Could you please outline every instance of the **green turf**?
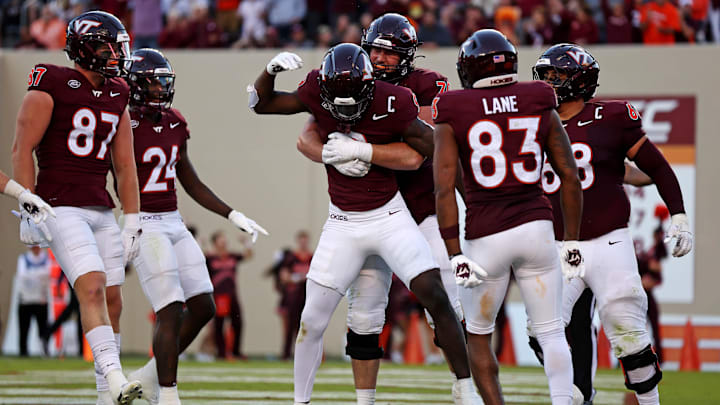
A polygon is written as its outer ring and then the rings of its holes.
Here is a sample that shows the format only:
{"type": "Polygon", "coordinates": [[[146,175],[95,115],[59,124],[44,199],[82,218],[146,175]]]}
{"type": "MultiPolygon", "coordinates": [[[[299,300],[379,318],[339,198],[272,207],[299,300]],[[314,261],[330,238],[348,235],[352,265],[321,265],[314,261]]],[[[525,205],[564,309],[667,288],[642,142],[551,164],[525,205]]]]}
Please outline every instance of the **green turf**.
{"type": "MultiPolygon", "coordinates": [[[[194,403],[209,403],[220,401],[231,404],[236,398],[230,393],[240,391],[251,393],[266,392],[276,396],[257,399],[257,401],[275,401],[279,404],[290,402],[277,397],[292,392],[291,380],[292,364],[287,362],[252,360],[250,361],[203,363],[185,361],[180,363],[181,372],[180,381],[181,393],[191,393],[195,391],[194,403]],[[195,381],[182,382],[182,368],[191,371],[184,376],[195,381]],[[213,391],[218,393],[211,398],[204,398],[205,392],[214,395],[213,391]],[[237,381],[223,381],[222,377],[239,379],[237,381]]],[[[73,395],[88,401],[94,387],[92,378],[79,378],[78,374],[82,376],[91,376],[92,365],[78,359],[22,359],[14,357],[0,357],[0,382],[5,391],[0,396],[0,405],[10,398],[32,400],[32,390],[64,389],[75,390],[73,395]],[[16,394],[11,391],[12,381],[23,381],[17,386],[26,390],[16,394]],[[63,373],[70,373],[67,379],[63,373]]],[[[425,401],[406,401],[378,402],[384,404],[449,403],[436,398],[448,392],[445,366],[406,366],[390,364],[382,364],[378,392],[404,394],[408,393],[434,395],[436,399],[425,401]],[[443,377],[436,383],[421,382],[410,387],[401,385],[413,380],[401,379],[404,373],[443,377]]],[[[720,391],[714,391],[720,381],[720,373],[678,372],[666,371],[660,387],[663,405],[720,404],[720,391]]],[[[501,368],[501,379],[509,378],[503,382],[503,389],[510,398],[508,403],[518,404],[531,398],[533,403],[544,403],[547,387],[543,379],[542,369],[535,367],[501,368]]],[[[312,402],[317,404],[334,403],[328,397],[337,392],[347,404],[353,392],[349,375],[349,364],[339,361],[326,361],[321,368],[322,377],[315,386],[315,393],[325,393],[326,399],[312,402]]],[[[603,402],[623,404],[624,391],[620,370],[599,370],[598,375],[598,387],[615,402],[603,402]]],[[[123,357],[123,365],[127,371],[134,369],[146,362],[144,358],[123,357]]],[[[58,403],[50,399],[37,402],[44,404],[58,403]]],[[[240,404],[253,403],[253,398],[247,398],[240,404]]]]}

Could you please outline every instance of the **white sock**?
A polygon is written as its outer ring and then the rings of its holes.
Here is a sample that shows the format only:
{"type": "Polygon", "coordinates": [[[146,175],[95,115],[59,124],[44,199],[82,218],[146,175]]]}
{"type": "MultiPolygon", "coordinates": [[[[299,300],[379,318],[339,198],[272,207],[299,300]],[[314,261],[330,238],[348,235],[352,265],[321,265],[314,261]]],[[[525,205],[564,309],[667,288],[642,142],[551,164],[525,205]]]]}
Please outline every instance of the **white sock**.
{"type": "Polygon", "coordinates": [[[641,394],[636,393],[636,397],[639,405],[659,405],[659,391],[657,385],[654,389],[648,392],[641,394]]]}
{"type": "Polygon", "coordinates": [[[559,327],[548,330],[541,325],[534,325],[538,341],[544,353],[544,369],[548,380],[552,405],[571,405],[572,401],[573,369],[571,356],[564,332],[563,328],[559,327]]]}
{"type": "Polygon", "coordinates": [[[454,383],[458,390],[465,398],[474,392],[474,387],[472,379],[469,377],[465,377],[467,378],[456,379],[455,383],[454,383]]]}
{"type": "Polygon", "coordinates": [[[121,341],[122,341],[120,333],[114,333],[114,336],[117,348],[118,354],[118,356],[121,352],[121,341]]]}
{"type": "Polygon", "coordinates": [[[159,403],[165,405],[176,404],[180,404],[179,396],[178,393],[177,386],[167,387],[161,385],[159,395],[159,403]]]}
{"type": "Polygon", "coordinates": [[[106,391],[109,389],[105,377],[111,370],[121,370],[120,362],[116,344],[111,326],[103,325],[95,328],[85,334],[87,340],[93,353],[96,372],[96,384],[98,391],[106,391]]]}
{"type": "Polygon", "coordinates": [[[307,294],[305,306],[302,312],[300,328],[296,342],[294,360],[294,402],[299,403],[308,403],[311,397],[315,376],[321,362],[323,353],[323,334],[335,309],[344,295],[332,289],[320,285],[308,279],[306,288],[307,294]]]}
{"type": "Polygon", "coordinates": [[[357,405],[375,405],[375,399],[376,389],[356,389],[357,405]]]}
{"type": "Polygon", "coordinates": [[[158,380],[158,375],[157,368],[156,359],[157,358],[153,357],[143,366],[142,371],[142,375],[146,376],[151,377],[152,381],[157,382],[158,380]]]}

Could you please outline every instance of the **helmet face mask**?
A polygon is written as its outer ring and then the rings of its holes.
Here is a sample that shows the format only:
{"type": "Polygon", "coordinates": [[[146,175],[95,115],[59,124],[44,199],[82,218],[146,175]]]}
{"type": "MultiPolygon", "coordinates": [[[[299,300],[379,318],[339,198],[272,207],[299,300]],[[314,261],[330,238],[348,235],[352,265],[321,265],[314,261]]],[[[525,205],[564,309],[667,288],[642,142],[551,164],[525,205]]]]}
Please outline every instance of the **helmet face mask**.
{"type": "Polygon", "coordinates": [[[111,14],[99,11],[93,11],[82,14],[69,22],[67,29],[67,37],[65,50],[69,59],[73,61],[83,68],[100,74],[106,77],[121,77],[126,75],[126,65],[130,57],[129,35],[120,21],[111,14]]]}
{"type": "Polygon", "coordinates": [[[355,44],[340,44],[328,51],[324,58],[318,77],[323,108],[329,111],[333,118],[350,125],[360,120],[372,101],[374,90],[373,68],[367,53],[355,44]]]}
{"type": "Polygon", "coordinates": [[[170,108],[174,97],[175,72],[169,62],[162,53],[156,50],[147,48],[135,51],[132,56],[132,61],[129,65],[127,81],[130,88],[130,105],[134,110],[138,110],[142,113],[154,113],[153,117],[157,118],[157,114],[170,108]]]}
{"type": "Polygon", "coordinates": [[[374,20],[364,33],[361,44],[365,51],[370,54],[373,48],[386,50],[398,55],[399,59],[398,63],[394,65],[374,63],[376,79],[392,83],[396,83],[408,75],[414,68],[414,60],[419,44],[415,29],[406,18],[398,14],[388,13],[374,20]]]}
{"type": "Polygon", "coordinates": [[[593,97],[598,86],[599,72],[599,64],[592,55],[580,46],[572,44],[558,44],[545,51],[538,60],[533,68],[533,79],[538,80],[543,80],[552,86],[555,90],[559,103],[581,99],[586,102],[593,97]]]}

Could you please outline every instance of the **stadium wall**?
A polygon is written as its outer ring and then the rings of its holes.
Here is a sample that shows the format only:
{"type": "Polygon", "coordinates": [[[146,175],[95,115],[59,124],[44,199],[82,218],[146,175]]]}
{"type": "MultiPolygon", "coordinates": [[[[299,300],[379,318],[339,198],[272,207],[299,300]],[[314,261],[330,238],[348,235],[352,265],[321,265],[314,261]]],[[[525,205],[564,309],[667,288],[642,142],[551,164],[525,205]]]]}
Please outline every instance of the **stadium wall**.
{"type": "MultiPolygon", "coordinates": [[[[327,213],[326,178],[321,166],[308,161],[296,151],[295,141],[307,115],[282,117],[256,116],[247,109],[246,85],[252,82],[276,51],[172,51],[167,53],[178,75],[175,105],[188,119],[191,132],[190,155],[202,179],[231,205],[255,219],[271,233],[270,237],[260,237],[252,260],[242,265],[238,279],[245,317],[245,349],[248,354],[278,353],[281,345],[281,322],[274,309],[278,300],[271,282],[261,274],[271,262],[276,250],[293,244],[293,235],[300,228],[308,229],[316,242],[327,213]]],[[[716,271],[716,251],[720,237],[720,217],[715,210],[720,204],[717,177],[720,172],[720,162],[714,154],[720,149],[720,138],[717,133],[717,108],[720,104],[720,81],[713,75],[720,64],[720,54],[715,47],[599,47],[589,49],[601,63],[600,95],[694,95],[696,99],[696,188],[695,224],[696,246],[693,301],[686,304],[663,304],[662,310],[667,313],[717,316],[720,312],[716,290],[720,282],[720,272],[716,271]]],[[[38,62],[68,64],[62,53],[0,51],[0,148],[5,151],[0,159],[0,170],[11,172],[10,152],[16,114],[26,89],[28,71],[38,62]]],[[[130,273],[124,290],[125,304],[122,320],[124,351],[146,352],[150,343],[149,307],[140,289],[135,274],[130,273]]],[[[8,211],[16,207],[10,199],[2,198],[0,206],[0,318],[6,320],[17,254],[24,250],[17,237],[17,221],[8,211]]],[[[207,243],[210,234],[217,229],[226,230],[234,247],[240,246],[229,222],[201,208],[180,191],[180,208],[187,223],[197,225],[201,239],[207,243]]],[[[426,58],[417,60],[418,66],[438,70],[450,78],[452,88],[460,87],[455,70],[456,49],[425,51],[426,58]]],[[[277,76],[278,89],[294,89],[311,67],[319,66],[323,51],[300,52],[305,62],[305,69],[277,76]]],[[[328,354],[340,354],[343,346],[345,304],[341,304],[328,331],[325,348],[328,354]]],[[[534,49],[522,49],[520,53],[520,75],[523,80],[531,79],[530,69],[540,51],[534,49]]]]}

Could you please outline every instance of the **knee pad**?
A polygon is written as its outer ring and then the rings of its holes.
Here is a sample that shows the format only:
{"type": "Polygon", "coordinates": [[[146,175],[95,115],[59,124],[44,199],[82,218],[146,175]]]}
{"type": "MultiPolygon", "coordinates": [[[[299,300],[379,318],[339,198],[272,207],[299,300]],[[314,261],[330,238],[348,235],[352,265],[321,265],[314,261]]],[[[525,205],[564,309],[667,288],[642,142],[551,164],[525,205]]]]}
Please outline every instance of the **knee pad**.
{"type": "Polygon", "coordinates": [[[625,384],[627,388],[641,394],[647,393],[655,388],[662,378],[662,372],[659,365],[657,356],[651,346],[649,345],[639,352],[619,358],[625,378],[625,384]],[[637,374],[644,375],[641,377],[637,374]]]}
{"type": "Polygon", "coordinates": [[[536,357],[541,365],[544,365],[544,356],[543,351],[536,337],[532,336],[529,336],[529,341],[528,343],[530,347],[533,351],[536,357]]]}
{"type": "Polygon", "coordinates": [[[352,359],[361,360],[371,360],[383,358],[383,351],[379,344],[379,334],[375,334],[361,335],[356,333],[349,329],[347,333],[347,339],[346,354],[350,356],[352,359]]]}

